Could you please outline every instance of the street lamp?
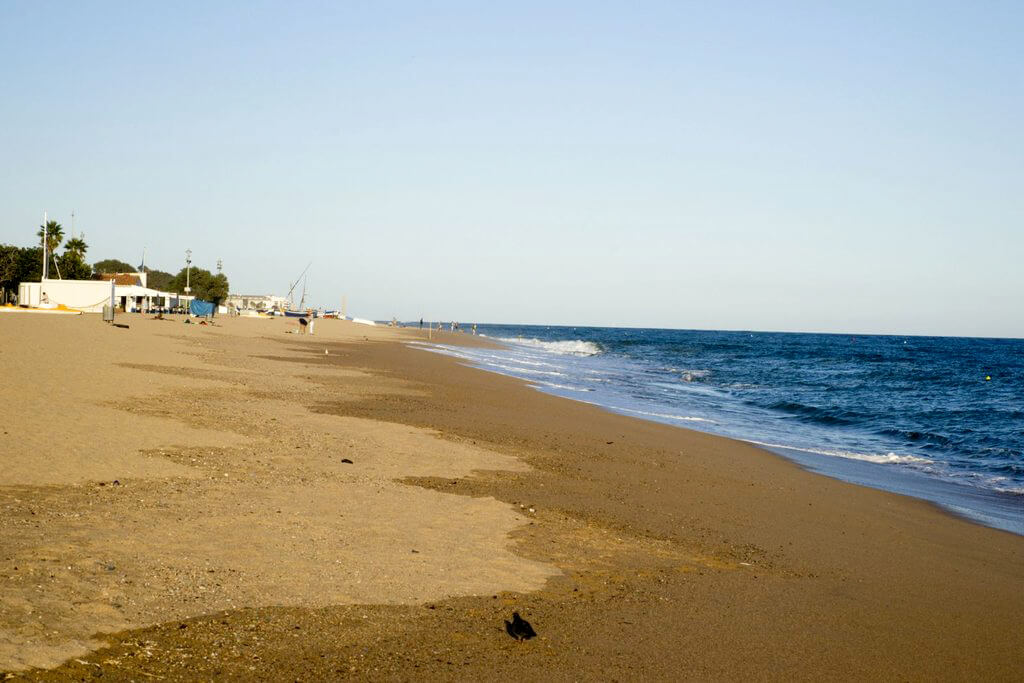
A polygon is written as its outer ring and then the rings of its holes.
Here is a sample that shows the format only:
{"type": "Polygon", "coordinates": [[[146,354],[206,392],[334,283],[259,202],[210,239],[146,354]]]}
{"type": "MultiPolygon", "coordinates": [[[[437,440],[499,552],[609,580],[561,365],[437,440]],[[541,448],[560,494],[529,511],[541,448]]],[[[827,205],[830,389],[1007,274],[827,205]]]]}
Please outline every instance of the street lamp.
{"type": "Polygon", "coordinates": [[[218,273],[219,274],[221,274],[222,270],[222,260],[218,258],[216,265],[218,273]]]}
{"type": "Polygon", "coordinates": [[[186,262],[187,266],[186,275],[186,286],[184,289],[185,294],[187,295],[191,292],[190,283],[190,272],[191,256],[192,252],[191,249],[186,249],[186,262]]]}

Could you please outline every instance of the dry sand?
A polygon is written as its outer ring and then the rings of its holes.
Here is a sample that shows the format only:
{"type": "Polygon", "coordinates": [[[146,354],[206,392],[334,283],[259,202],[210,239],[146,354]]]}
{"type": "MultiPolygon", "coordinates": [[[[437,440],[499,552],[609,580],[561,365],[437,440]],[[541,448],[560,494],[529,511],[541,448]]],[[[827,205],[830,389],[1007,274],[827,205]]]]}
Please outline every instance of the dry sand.
{"type": "MultiPolygon", "coordinates": [[[[441,441],[433,431],[391,423],[313,413],[304,407],[320,394],[304,367],[258,359],[258,355],[285,351],[278,338],[323,352],[322,338],[386,336],[388,332],[328,321],[319,325],[325,336],[285,337],[285,321],[229,320],[215,328],[129,316],[130,330],[108,327],[93,317],[7,316],[2,327],[4,385],[23,397],[0,442],[0,541],[3,589],[0,599],[0,670],[51,666],[100,646],[104,633],[196,616],[217,610],[282,605],[310,607],[349,603],[413,603],[505,589],[528,590],[540,587],[556,568],[513,556],[507,535],[525,521],[515,510],[497,501],[448,495],[395,482],[406,476],[464,477],[479,469],[523,470],[520,460],[476,447],[441,441]]],[[[317,369],[319,379],[358,377],[359,371],[317,369]]],[[[359,397],[375,396],[375,388],[364,388],[359,397]]]]}
{"type": "MultiPolygon", "coordinates": [[[[483,373],[400,343],[422,334],[320,320],[315,338],[284,335],[285,321],[230,319],[213,328],[122,315],[130,330],[109,328],[94,317],[11,316],[0,322],[3,385],[17,387],[32,410],[11,411],[0,446],[0,667],[34,679],[92,678],[185,680],[218,677],[320,680],[332,678],[715,679],[1023,679],[1021,614],[1024,610],[1024,539],[953,518],[923,502],[825,479],[745,444],[602,412],[595,407],[538,394],[519,381],[483,373]],[[501,623],[515,609],[532,621],[540,636],[520,645],[505,635],[501,623]]],[[[466,335],[444,335],[442,340],[479,343],[466,335]]]]}

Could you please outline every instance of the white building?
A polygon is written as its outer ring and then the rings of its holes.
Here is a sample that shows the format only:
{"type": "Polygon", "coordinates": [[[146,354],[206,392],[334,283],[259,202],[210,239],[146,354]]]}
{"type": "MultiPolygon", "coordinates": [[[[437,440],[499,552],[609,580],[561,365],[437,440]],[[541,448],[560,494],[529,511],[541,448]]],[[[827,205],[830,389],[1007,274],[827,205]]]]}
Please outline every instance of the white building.
{"type": "MultiPolygon", "coordinates": [[[[111,290],[111,280],[76,280],[44,279],[40,282],[24,282],[19,284],[18,305],[33,307],[46,307],[59,305],[87,312],[102,312],[104,306],[110,302],[111,290]]],[[[146,273],[118,274],[113,277],[115,306],[126,312],[144,311],[154,308],[174,308],[187,305],[194,297],[150,289],[145,286],[146,273]]]]}
{"type": "Polygon", "coordinates": [[[270,295],[230,294],[223,304],[241,311],[246,310],[250,310],[262,312],[283,311],[289,308],[289,300],[285,297],[270,295]]]}

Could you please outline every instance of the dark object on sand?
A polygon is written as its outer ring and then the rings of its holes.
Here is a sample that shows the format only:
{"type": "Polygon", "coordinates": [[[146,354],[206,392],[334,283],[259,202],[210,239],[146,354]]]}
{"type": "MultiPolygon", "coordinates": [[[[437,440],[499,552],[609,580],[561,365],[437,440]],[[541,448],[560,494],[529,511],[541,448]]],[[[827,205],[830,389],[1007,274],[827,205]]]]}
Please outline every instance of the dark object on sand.
{"type": "Polygon", "coordinates": [[[353,462],[352,460],[347,458],[340,459],[342,463],[353,464],[353,462]]]}
{"type": "Polygon", "coordinates": [[[115,327],[125,329],[129,329],[129,325],[126,324],[112,323],[113,327],[115,327]]]}
{"type": "Polygon", "coordinates": [[[518,612],[514,612],[512,622],[505,621],[505,627],[508,634],[517,640],[527,640],[536,636],[536,633],[529,622],[521,618],[518,612]]]}

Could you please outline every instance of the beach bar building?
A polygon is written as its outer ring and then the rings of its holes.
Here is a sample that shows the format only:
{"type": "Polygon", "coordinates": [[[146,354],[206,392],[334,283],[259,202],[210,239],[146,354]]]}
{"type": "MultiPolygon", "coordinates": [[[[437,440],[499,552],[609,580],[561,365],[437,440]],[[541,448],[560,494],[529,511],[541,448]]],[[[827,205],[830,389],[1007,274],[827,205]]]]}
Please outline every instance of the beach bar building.
{"type": "Polygon", "coordinates": [[[145,311],[155,308],[175,308],[188,305],[194,297],[151,289],[145,286],[146,273],[108,275],[105,280],[81,280],[43,279],[39,282],[23,282],[19,284],[18,305],[33,307],[48,307],[60,305],[77,310],[100,313],[110,300],[112,278],[114,282],[115,307],[127,312],[145,311]]]}

